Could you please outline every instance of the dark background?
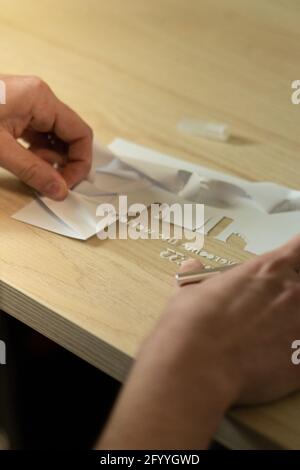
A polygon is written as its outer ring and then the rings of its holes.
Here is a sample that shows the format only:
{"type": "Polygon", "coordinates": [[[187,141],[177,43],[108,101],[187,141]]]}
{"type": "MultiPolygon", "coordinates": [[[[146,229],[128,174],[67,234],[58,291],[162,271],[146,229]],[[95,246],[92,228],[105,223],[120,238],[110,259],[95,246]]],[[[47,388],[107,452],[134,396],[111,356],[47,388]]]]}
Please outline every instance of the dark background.
{"type": "Polygon", "coordinates": [[[6,344],[6,365],[0,365],[0,429],[8,439],[8,447],[12,449],[35,449],[39,450],[56,449],[87,449],[92,447],[106,420],[120,388],[120,383],[75,356],[5,313],[0,312],[0,337],[6,344]]]}

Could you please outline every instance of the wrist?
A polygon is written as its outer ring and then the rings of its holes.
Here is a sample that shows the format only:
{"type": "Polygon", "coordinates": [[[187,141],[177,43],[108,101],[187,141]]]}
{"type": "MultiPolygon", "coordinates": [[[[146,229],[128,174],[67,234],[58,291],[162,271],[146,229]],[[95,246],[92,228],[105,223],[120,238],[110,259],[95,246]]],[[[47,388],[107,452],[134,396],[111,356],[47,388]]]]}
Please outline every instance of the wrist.
{"type": "Polygon", "coordinates": [[[163,407],[164,413],[168,418],[170,429],[174,429],[174,433],[178,433],[178,440],[183,448],[188,445],[195,446],[192,448],[207,448],[216,431],[224,415],[236,400],[236,388],[221,358],[216,353],[216,345],[207,347],[207,339],[202,334],[198,335],[196,343],[192,333],[173,322],[164,321],[144,345],[137,361],[137,366],[151,377],[148,383],[155,384],[155,398],[150,401],[160,403],[163,407]],[[176,428],[176,422],[185,422],[185,427],[184,437],[176,428]]]}
{"type": "Polygon", "coordinates": [[[189,311],[181,312],[168,311],[150,339],[152,354],[154,350],[164,358],[165,367],[175,370],[180,370],[183,377],[197,390],[201,390],[205,387],[210,398],[221,412],[225,413],[238,399],[241,387],[241,379],[235,355],[227,335],[221,338],[214,327],[213,322],[207,321],[208,316],[202,315],[194,316],[189,314],[189,311]]]}

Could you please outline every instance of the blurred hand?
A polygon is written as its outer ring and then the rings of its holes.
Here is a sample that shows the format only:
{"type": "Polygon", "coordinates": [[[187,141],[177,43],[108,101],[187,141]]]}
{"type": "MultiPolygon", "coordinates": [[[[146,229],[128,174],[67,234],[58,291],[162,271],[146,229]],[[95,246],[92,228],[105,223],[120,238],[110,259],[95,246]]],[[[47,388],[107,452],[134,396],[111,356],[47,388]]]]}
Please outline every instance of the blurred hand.
{"type": "MultiPolygon", "coordinates": [[[[291,363],[292,342],[300,337],[300,285],[297,271],[300,266],[300,236],[283,247],[200,283],[188,285],[177,289],[158,325],[143,345],[126,383],[118,399],[110,419],[97,445],[101,449],[203,449],[208,447],[224,414],[232,405],[261,403],[279,398],[300,388],[300,367],[291,363]]],[[[200,262],[190,260],[181,269],[186,270],[202,267],[200,262]]]]}
{"type": "MultiPolygon", "coordinates": [[[[300,267],[300,238],[298,237],[283,247],[209,279],[200,284],[193,284],[179,288],[168,306],[166,318],[161,322],[171,331],[174,327],[182,334],[183,349],[189,358],[186,363],[196,381],[198,367],[207,365],[218,373],[231,391],[230,404],[237,403],[249,404],[270,401],[281,397],[300,388],[300,369],[291,362],[291,344],[296,339],[300,339],[300,279],[297,271],[300,267]]],[[[187,270],[199,267],[199,262],[191,261],[181,268],[187,270]]],[[[159,328],[156,333],[160,335],[159,328]]]]}
{"type": "Polygon", "coordinates": [[[91,167],[92,151],[92,132],[88,125],[73,111],[56,97],[46,83],[35,77],[0,75],[0,79],[6,83],[6,104],[0,106],[0,166],[10,171],[26,183],[44,195],[56,200],[63,200],[67,195],[68,190],[86,177],[91,167]],[[22,138],[29,143],[29,149],[26,149],[17,142],[17,138],[22,138]],[[58,170],[53,167],[55,163],[58,170]]]}

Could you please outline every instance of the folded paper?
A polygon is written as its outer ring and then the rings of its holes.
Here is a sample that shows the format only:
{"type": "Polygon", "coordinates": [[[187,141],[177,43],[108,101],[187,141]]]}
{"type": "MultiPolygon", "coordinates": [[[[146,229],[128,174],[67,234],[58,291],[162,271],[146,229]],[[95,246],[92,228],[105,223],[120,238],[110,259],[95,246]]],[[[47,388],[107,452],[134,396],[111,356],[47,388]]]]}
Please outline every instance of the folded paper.
{"type": "Polygon", "coordinates": [[[128,205],[137,202],[147,206],[155,202],[172,204],[176,202],[182,205],[188,202],[205,204],[205,217],[202,223],[196,224],[190,220],[182,223],[188,228],[199,232],[203,230],[207,233],[225,217],[232,219],[231,223],[217,235],[217,239],[225,241],[233,234],[240,234],[245,240],[246,250],[259,254],[282,244],[300,231],[300,192],[271,182],[251,182],[178,159],[121,139],[115,139],[106,149],[95,143],[93,157],[93,167],[88,179],[71,191],[64,202],[56,202],[44,197],[39,197],[14,215],[15,219],[70,237],[85,240],[97,233],[102,222],[96,214],[97,207],[102,203],[112,204],[117,207],[118,196],[125,193],[128,197],[128,205]]]}

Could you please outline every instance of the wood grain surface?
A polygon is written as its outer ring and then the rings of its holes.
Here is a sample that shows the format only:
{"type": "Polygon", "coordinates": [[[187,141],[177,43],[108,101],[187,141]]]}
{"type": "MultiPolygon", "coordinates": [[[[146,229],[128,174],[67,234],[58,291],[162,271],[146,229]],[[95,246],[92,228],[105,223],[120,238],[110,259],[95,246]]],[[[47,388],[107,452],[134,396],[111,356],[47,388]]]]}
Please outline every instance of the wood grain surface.
{"type": "MultiPolygon", "coordinates": [[[[296,0],[108,0],[24,0],[0,0],[0,17],[1,72],[16,74],[35,74],[45,79],[57,94],[89,122],[98,138],[105,144],[119,136],[190,161],[255,181],[270,180],[297,188],[300,184],[300,107],[291,104],[291,81],[300,79],[299,58],[300,3],[296,0]],[[177,122],[185,116],[229,123],[233,136],[227,144],[181,135],[177,130],[177,122]]],[[[95,237],[86,242],[71,240],[13,220],[9,217],[33,198],[32,192],[3,169],[0,173],[0,308],[122,381],[140,345],[159,317],[172,288],[174,274],[179,266],[159,254],[169,248],[190,257],[180,244],[175,247],[163,241],[100,241],[95,237]]],[[[233,411],[220,429],[220,440],[234,447],[269,446],[300,447],[300,395],[295,395],[272,405],[233,411]]],[[[206,253],[199,257],[204,262],[214,264],[207,255],[214,254],[227,259],[239,261],[249,258],[237,236],[225,244],[215,241],[211,233],[204,244],[206,253]]]]}

